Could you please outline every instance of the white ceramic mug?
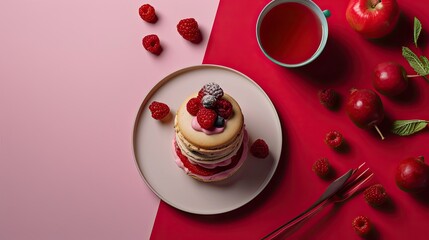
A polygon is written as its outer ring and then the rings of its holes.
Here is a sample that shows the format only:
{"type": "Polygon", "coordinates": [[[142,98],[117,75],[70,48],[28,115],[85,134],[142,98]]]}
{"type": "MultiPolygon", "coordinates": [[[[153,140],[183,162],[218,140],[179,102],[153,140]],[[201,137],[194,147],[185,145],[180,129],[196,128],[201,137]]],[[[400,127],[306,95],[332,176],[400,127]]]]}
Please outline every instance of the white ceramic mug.
{"type": "Polygon", "coordinates": [[[259,16],[257,21],[256,30],[256,35],[258,44],[260,48],[266,57],[273,62],[279,65],[284,67],[291,68],[303,66],[308,64],[314,60],[320,55],[324,48],[326,44],[328,37],[328,26],[326,18],[330,16],[329,10],[322,11],[313,1],[309,0],[273,0],[264,7],[259,16]],[[301,4],[309,8],[317,17],[321,25],[321,30],[322,30],[320,43],[317,49],[310,58],[298,63],[285,63],[275,59],[267,53],[261,43],[260,30],[262,21],[263,21],[265,16],[275,7],[281,4],[291,2],[301,4]]]}

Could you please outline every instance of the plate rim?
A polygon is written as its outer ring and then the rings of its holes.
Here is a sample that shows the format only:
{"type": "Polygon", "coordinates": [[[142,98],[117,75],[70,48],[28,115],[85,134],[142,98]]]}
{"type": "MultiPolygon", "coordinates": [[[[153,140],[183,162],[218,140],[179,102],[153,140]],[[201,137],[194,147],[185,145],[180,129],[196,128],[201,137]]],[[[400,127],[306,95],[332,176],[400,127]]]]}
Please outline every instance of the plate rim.
{"type": "Polygon", "coordinates": [[[278,167],[283,146],[283,137],[280,133],[280,141],[279,145],[281,146],[279,155],[272,172],[270,178],[266,183],[261,185],[249,199],[243,203],[228,209],[214,212],[192,211],[178,207],[177,205],[165,198],[153,188],[142,172],[136,154],[137,134],[136,134],[141,116],[148,103],[151,98],[159,89],[173,78],[183,73],[203,68],[218,68],[218,69],[230,71],[241,76],[253,84],[264,96],[269,103],[276,117],[276,123],[278,128],[282,133],[282,125],[277,111],[273,103],[265,91],[252,79],[243,73],[232,68],[216,64],[199,64],[185,67],[176,70],[166,75],[154,85],[144,97],[134,118],[134,123],[132,129],[132,144],[133,160],[141,178],[142,178],[148,188],[162,201],[175,208],[184,212],[200,215],[213,215],[225,213],[238,209],[246,205],[257,197],[268,185],[271,181],[278,167]]]}

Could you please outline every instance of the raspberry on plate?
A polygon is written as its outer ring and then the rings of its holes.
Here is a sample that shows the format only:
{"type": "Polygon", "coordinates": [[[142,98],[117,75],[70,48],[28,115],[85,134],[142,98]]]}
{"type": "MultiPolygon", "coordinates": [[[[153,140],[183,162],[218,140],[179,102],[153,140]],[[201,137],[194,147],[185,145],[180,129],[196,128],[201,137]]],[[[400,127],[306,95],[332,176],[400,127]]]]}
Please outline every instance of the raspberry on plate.
{"type": "Polygon", "coordinates": [[[266,142],[262,139],[258,139],[251,145],[250,149],[250,153],[254,156],[258,158],[266,158],[269,154],[269,148],[266,142]]]}
{"type": "Polygon", "coordinates": [[[187,18],[179,21],[177,25],[177,30],[182,37],[187,40],[193,43],[198,43],[202,41],[202,37],[197,21],[193,18],[187,18]]]}
{"type": "Polygon", "coordinates": [[[327,145],[333,148],[338,149],[342,144],[344,139],[341,133],[337,131],[331,131],[327,133],[324,140],[327,145]]]}
{"type": "Polygon", "coordinates": [[[330,109],[333,109],[337,107],[338,103],[338,94],[332,89],[322,89],[324,90],[320,90],[318,93],[319,100],[321,104],[330,109]]]}
{"type": "Polygon", "coordinates": [[[187,102],[186,107],[187,111],[193,116],[196,116],[198,112],[202,106],[201,101],[197,98],[192,98],[187,102]]]}
{"type": "Polygon", "coordinates": [[[372,206],[376,207],[380,206],[385,203],[388,199],[388,196],[386,192],[384,187],[380,184],[375,184],[365,189],[363,193],[364,195],[365,201],[372,206]]]}
{"type": "Polygon", "coordinates": [[[155,23],[158,19],[156,14],[155,11],[154,7],[149,4],[143,4],[139,9],[139,14],[142,19],[147,22],[151,23],[155,23]]]}
{"type": "Polygon", "coordinates": [[[323,178],[327,178],[330,175],[331,167],[327,158],[321,158],[314,162],[312,166],[312,171],[316,173],[319,177],[323,178]]]}
{"type": "Polygon", "coordinates": [[[357,234],[360,236],[364,237],[368,235],[370,232],[372,228],[372,225],[368,218],[364,216],[359,216],[355,218],[352,223],[352,226],[357,234]]]}
{"type": "Polygon", "coordinates": [[[151,34],[146,36],[145,36],[142,41],[142,43],[145,49],[153,54],[158,55],[162,52],[162,47],[160,43],[160,41],[157,35],[153,34],[151,34]]]}
{"type": "Polygon", "coordinates": [[[149,105],[149,109],[151,112],[152,119],[153,118],[157,120],[161,120],[168,116],[170,112],[170,109],[167,104],[160,102],[154,101],[149,105]]]}
{"type": "Polygon", "coordinates": [[[203,128],[209,130],[213,128],[217,118],[217,115],[215,111],[214,110],[202,107],[198,112],[196,118],[197,116],[197,121],[200,125],[203,128]]]}

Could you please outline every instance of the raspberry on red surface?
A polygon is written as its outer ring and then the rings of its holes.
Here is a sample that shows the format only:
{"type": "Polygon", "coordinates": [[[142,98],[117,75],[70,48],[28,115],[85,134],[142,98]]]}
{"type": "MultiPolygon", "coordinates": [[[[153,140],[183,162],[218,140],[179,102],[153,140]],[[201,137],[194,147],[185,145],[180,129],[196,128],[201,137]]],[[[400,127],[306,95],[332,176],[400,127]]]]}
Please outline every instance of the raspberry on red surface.
{"type": "Polygon", "coordinates": [[[177,25],[177,30],[182,37],[187,40],[193,43],[198,43],[202,41],[202,37],[197,21],[193,18],[187,18],[179,21],[177,25]]]}
{"type": "Polygon", "coordinates": [[[357,234],[362,237],[369,236],[367,235],[371,232],[372,226],[372,225],[370,221],[367,217],[363,216],[359,216],[355,218],[352,223],[352,226],[357,234]]]}
{"type": "Polygon", "coordinates": [[[333,148],[338,149],[342,144],[344,140],[343,136],[340,132],[336,131],[331,131],[327,133],[324,140],[327,145],[333,148]]]}
{"type": "Polygon", "coordinates": [[[170,109],[167,104],[161,102],[153,101],[149,106],[149,110],[151,111],[151,115],[154,119],[159,120],[161,120],[168,116],[170,112],[170,109]]]}
{"type": "Polygon", "coordinates": [[[157,35],[153,34],[151,34],[146,36],[145,36],[142,41],[142,43],[145,49],[153,54],[158,55],[162,52],[162,47],[160,43],[160,41],[157,35]]]}
{"type": "Polygon", "coordinates": [[[232,105],[228,100],[224,99],[219,99],[221,100],[216,101],[215,106],[215,110],[219,115],[225,119],[229,119],[233,114],[233,109],[232,105]]]}
{"type": "Polygon", "coordinates": [[[189,113],[193,116],[196,116],[198,112],[202,106],[201,101],[197,98],[191,98],[187,103],[186,108],[189,113]]]}
{"type": "Polygon", "coordinates": [[[158,20],[154,7],[149,4],[143,4],[139,9],[139,14],[141,18],[145,21],[150,23],[154,23],[158,20]]]}
{"type": "Polygon", "coordinates": [[[209,130],[213,128],[217,118],[217,115],[215,111],[214,110],[202,107],[198,112],[196,118],[197,116],[197,121],[200,125],[203,128],[209,130]]]}
{"type": "Polygon", "coordinates": [[[339,98],[337,93],[332,89],[322,89],[324,90],[320,90],[318,93],[319,100],[321,104],[330,109],[333,109],[337,107],[339,98]]]}
{"type": "Polygon", "coordinates": [[[363,193],[364,197],[366,202],[372,206],[376,207],[380,206],[385,203],[388,199],[388,196],[386,192],[384,187],[380,184],[375,184],[365,189],[363,193]]]}
{"type": "Polygon", "coordinates": [[[323,178],[327,178],[330,174],[331,170],[331,167],[327,158],[321,158],[314,162],[312,166],[312,171],[316,173],[319,177],[323,178]]]}
{"type": "Polygon", "coordinates": [[[254,156],[258,158],[266,158],[269,154],[269,147],[266,142],[262,139],[258,139],[251,145],[250,149],[250,153],[254,156]]]}

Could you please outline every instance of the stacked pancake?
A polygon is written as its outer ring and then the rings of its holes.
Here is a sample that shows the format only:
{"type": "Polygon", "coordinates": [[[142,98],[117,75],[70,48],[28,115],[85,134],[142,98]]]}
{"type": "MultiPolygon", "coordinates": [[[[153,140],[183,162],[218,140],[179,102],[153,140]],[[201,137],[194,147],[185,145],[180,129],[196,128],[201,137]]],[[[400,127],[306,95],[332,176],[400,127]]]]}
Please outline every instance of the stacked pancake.
{"type": "Polygon", "coordinates": [[[224,94],[220,87],[215,83],[209,83],[204,86],[198,94],[194,94],[184,101],[178,110],[174,121],[175,135],[173,142],[176,163],[181,168],[189,175],[194,178],[201,181],[208,182],[219,181],[227,178],[233,174],[240,168],[247,157],[248,147],[248,138],[244,123],[244,118],[239,104],[228,94],[224,94]],[[188,110],[190,101],[197,102],[201,103],[198,112],[188,110]],[[216,120],[212,126],[207,124],[208,118],[212,117],[215,113],[216,120]],[[200,116],[208,110],[209,108],[209,116],[200,116]]]}

